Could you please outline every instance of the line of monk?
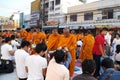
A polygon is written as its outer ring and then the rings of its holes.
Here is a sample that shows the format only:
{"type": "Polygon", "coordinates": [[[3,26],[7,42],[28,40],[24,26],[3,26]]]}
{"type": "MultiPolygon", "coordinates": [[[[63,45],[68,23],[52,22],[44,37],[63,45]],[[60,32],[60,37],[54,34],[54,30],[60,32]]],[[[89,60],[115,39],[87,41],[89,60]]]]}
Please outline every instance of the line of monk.
{"type": "MultiPolygon", "coordinates": [[[[71,35],[69,29],[65,29],[64,28],[63,33],[61,36],[58,32],[57,29],[53,29],[52,31],[52,35],[51,33],[48,39],[48,42],[46,42],[46,35],[42,32],[40,32],[40,28],[37,27],[36,30],[36,32],[31,32],[31,31],[27,33],[29,35],[26,36],[26,32],[22,31],[24,32],[20,34],[24,34],[21,36],[23,40],[25,40],[25,36],[26,38],[26,40],[31,41],[32,41],[32,44],[36,44],[40,42],[43,42],[47,44],[48,48],[48,52],[51,50],[56,50],[60,47],[65,48],[63,47],[67,47],[68,48],[70,52],[72,57],[72,61],[71,61],[69,69],[70,71],[70,76],[72,76],[74,72],[75,63],[76,57],[76,44],[77,38],[75,38],[75,37],[72,33],[71,35]]],[[[35,53],[34,50],[33,53],[35,53]]]]}
{"type": "MultiPolygon", "coordinates": [[[[70,75],[72,78],[74,71],[76,56],[76,50],[77,44],[76,46],[77,41],[81,39],[82,41],[83,39],[83,44],[81,52],[79,57],[83,62],[86,59],[93,59],[92,54],[92,50],[94,43],[94,39],[93,35],[89,32],[86,33],[88,34],[84,37],[82,34],[78,34],[70,33],[70,30],[67,28],[63,29],[63,34],[59,34],[57,30],[58,29],[53,29],[52,32],[53,33],[48,36],[44,33],[45,32],[41,32],[39,27],[36,27],[35,31],[34,32],[34,28],[31,28],[27,30],[19,30],[15,33],[16,37],[22,39],[22,41],[26,40],[30,42],[31,44],[31,54],[34,54],[35,52],[33,48],[32,50],[32,44],[36,44],[42,42],[46,43],[48,48],[47,51],[48,52],[52,50],[56,50],[61,47],[63,48],[66,47],[69,49],[72,59],[72,60],[69,67],[70,75]],[[46,38],[48,37],[48,39],[46,38]]],[[[0,38],[1,40],[1,36],[0,38]]]]}

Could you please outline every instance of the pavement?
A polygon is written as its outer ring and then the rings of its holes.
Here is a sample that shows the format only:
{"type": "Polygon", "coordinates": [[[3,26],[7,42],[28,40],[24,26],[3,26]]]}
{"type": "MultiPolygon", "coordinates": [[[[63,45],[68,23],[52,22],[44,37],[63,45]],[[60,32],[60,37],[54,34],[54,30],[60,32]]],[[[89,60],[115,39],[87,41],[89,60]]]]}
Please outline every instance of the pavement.
{"type": "MultiPolygon", "coordinates": [[[[16,72],[16,68],[13,73],[5,74],[0,74],[0,80],[18,80],[17,73],[16,72]]],[[[82,71],[80,63],[76,61],[76,65],[74,70],[74,74],[72,78],[70,79],[72,80],[73,78],[73,77],[77,76],[77,75],[82,73],[82,71]]]]}
{"type": "Polygon", "coordinates": [[[15,69],[13,73],[5,74],[0,74],[0,80],[18,80],[17,73],[16,75],[16,71],[15,69]]]}

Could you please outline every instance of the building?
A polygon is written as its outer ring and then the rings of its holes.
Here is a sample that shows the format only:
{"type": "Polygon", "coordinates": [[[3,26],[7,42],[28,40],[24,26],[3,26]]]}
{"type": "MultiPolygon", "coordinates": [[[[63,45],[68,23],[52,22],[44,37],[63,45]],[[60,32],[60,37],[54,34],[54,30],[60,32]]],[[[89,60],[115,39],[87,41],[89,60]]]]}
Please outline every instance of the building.
{"type": "Polygon", "coordinates": [[[98,1],[82,5],[73,6],[68,8],[67,20],[67,24],[64,24],[70,27],[70,29],[75,29],[86,28],[84,29],[99,28],[105,27],[114,28],[120,28],[120,0],[102,0],[98,1]]]}
{"type": "Polygon", "coordinates": [[[71,0],[49,0],[49,4],[48,17],[48,21],[46,22],[48,26],[49,26],[53,25],[51,26],[56,25],[66,23],[66,19],[65,21],[66,17],[65,15],[66,15],[68,11],[67,12],[67,8],[75,5],[81,4],[82,3],[78,0],[73,0],[75,1],[71,0]]]}
{"type": "Polygon", "coordinates": [[[30,28],[30,15],[24,15],[24,24],[25,28],[30,28]]]}
{"type": "Polygon", "coordinates": [[[24,13],[22,13],[24,12],[20,13],[19,23],[20,27],[20,28],[24,28],[24,13]]]}
{"type": "Polygon", "coordinates": [[[42,25],[46,25],[46,23],[48,20],[48,14],[49,4],[49,0],[41,0],[41,23],[42,25]],[[43,23],[42,24],[42,22],[43,22],[43,23]]]}
{"type": "Polygon", "coordinates": [[[32,2],[31,5],[31,17],[30,26],[35,27],[39,25],[40,21],[40,0],[36,0],[32,2]]]}
{"type": "Polygon", "coordinates": [[[16,30],[17,25],[16,27],[16,21],[14,20],[10,20],[10,18],[6,17],[0,16],[0,31],[7,30],[16,30]]]}

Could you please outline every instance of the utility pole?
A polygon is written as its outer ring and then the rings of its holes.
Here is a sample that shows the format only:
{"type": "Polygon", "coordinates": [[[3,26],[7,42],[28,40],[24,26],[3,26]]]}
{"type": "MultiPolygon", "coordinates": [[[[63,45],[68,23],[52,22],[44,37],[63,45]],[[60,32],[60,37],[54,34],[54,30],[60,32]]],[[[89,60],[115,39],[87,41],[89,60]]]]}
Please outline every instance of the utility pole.
{"type": "Polygon", "coordinates": [[[40,11],[40,15],[39,20],[41,24],[40,26],[42,27],[40,27],[41,29],[42,30],[45,23],[45,0],[41,0],[42,4],[42,7],[40,11]]]}
{"type": "Polygon", "coordinates": [[[42,17],[42,28],[44,26],[45,22],[45,0],[43,0],[43,6],[42,17]]]}

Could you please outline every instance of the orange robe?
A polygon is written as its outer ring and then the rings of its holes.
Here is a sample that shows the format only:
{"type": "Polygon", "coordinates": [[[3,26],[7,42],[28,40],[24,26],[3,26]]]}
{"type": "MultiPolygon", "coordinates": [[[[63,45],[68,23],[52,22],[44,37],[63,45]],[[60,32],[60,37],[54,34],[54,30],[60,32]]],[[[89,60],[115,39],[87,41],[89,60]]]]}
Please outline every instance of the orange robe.
{"type": "Polygon", "coordinates": [[[58,48],[59,38],[60,40],[60,35],[59,34],[55,36],[54,34],[51,34],[48,39],[47,48],[48,46],[48,51],[52,49],[55,50],[58,48]]]}
{"type": "Polygon", "coordinates": [[[31,41],[33,37],[32,35],[34,34],[32,32],[28,32],[26,39],[27,41],[31,41]]]}
{"type": "Polygon", "coordinates": [[[81,40],[85,37],[81,34],[78,34],[77,36],[77,40],[80,40],[81,38],[81,40]]]}
{"type": "Polygon", "coordinates": [[[39,32],[39,33],[34,34],[33,38],[33,42],[34,44],[38,44],[38,43],[42,42],[46,43],[46,37],[44,33],[43,32],[39,32]]]}
{"type": "Polygon", "coordinates": [[[51,34],[46,34],[46,38],[48,41],[48,39],[50,35],[51,34]]]}
{"type": "Polygon", "coordinates": [[[0,37],[0,40],[2,40],[2,37],[0,37]]]}
{"type": "Polygon", "coordinates": [[[27,31],[25,30],[21,30],[20,33],[20,35],[22,39],[22,41],[25,41],[27,36],[27,31]]]}
{"type": "Polygon", "coordinates": [[[94,36],[93,36],[90,34],[88,34],[88,35],[84,37],[83,42],[82,49],[81,50],[80,57],[79,58],[83,61],[86,59],[93,59],[92,50],[94,45],[95,39],[94,41],[94,36]]]}
{"type": "Polygon", "coordinates": [[[67,47],[69,50],[71,54],[72,60],[70,64],[69,71],[70,69],[70,75],[72,78],[74,71],[75,64],[76,56],[76,52],[75,54],[76,50],[76,40],[72,34],[71,34],[67,37],[66,38],[63,34],[60,38],[60,41],[58,45],[58,47],[67,47]]]}

